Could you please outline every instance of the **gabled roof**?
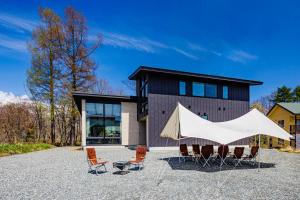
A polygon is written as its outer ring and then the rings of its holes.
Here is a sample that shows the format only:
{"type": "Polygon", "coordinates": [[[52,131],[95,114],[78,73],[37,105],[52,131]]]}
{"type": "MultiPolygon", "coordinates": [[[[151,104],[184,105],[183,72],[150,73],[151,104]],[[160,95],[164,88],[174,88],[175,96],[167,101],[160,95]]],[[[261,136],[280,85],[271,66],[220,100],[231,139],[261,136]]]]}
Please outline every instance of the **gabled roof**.
{"type": "Polygon", "coordinates": [[[226,81],[243,83],[251,85],[260,85],[264,83],[260,81],[249,80],[245,79],[234,78],[226,77],[221,76],[211,75],[196,73],[181,71],[167,69],[159,68],[145,66],[141,66],[131,74],[128,78],[131,80],[136,80],[141,74],[150,72],[163,74],[177,76],[181,76],[192,77],[209,79],[213,80],[226,81]]]}
{"type": "Polygon", "coordinates": [[[292,103],[279,103],[277,104],[289,111],[294,114],[300,114],[300,102],[296,102],[292,103]]]}
{"type": "Polygon", "coordinates": [[[267,114],[268,116],[276,106],[278,106],[282,108],[295,115],[299,115],[300,113],[300,102],[294,102],[290,103],[282,102],[281,103],[277,103],[271,108],[267,114]]]}

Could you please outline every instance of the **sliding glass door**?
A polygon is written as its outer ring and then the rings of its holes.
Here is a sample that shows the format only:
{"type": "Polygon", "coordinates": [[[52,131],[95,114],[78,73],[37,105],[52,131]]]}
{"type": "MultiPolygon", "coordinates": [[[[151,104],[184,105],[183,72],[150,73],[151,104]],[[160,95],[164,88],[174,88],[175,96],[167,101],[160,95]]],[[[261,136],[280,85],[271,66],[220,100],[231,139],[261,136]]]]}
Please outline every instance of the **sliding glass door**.
{"type": "Polygon", "coordinates": [[[86,121],[87,133],[86,131],[87,137],[87,145],[100,144],[121,144],[121,134],[120,130],[121,118],[121,104],[114,104],[92,103],[86,103],[86,117],[87,115],[86,121]]]}

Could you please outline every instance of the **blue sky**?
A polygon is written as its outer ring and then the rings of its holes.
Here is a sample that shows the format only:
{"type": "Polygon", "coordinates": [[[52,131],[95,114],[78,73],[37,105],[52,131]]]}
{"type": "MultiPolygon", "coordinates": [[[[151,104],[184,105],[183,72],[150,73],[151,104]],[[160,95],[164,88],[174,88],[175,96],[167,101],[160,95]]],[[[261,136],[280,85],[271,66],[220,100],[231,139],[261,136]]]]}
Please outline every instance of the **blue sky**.
{"type": "Polygon", "coordinates": [[[264,81],[264,86],[259,86],[251,88],[251,99],[253,100],[270,93],[283,84],[292,87],[300,84],[300,1],[234,1],[230,0],[218,1],[188,1],[188,4],[183,1],[75,1],[24,1],[2,0],[0,10],[0,91],[11,92],[17,95],[26,94],[25,80],[26,76],[26,71],[30,66],[30,56],[27,51],[26,42],[30,39],[31,31],[35,25],[39,23],[37,10],[39,6],[53,8],[58,14],[63,15],[64,8],[70,5],[77,9],[86,17],[91,39],[100,32],[104,37],[103,45],[94,53],[93,57],[98,66],[97,75],[102,78],[108,79],[113,88],[126,88],[121,81],[127,79],[128,75],[141,65],[154,66],[187,71],[257,80],[264,81]]]}

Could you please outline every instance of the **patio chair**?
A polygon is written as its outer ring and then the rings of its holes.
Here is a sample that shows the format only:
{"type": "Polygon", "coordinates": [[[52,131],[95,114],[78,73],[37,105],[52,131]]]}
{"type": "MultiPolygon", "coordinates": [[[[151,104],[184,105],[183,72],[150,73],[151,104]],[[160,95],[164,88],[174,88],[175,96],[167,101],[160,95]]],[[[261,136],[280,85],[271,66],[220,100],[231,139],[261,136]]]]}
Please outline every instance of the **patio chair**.
{"type": "Polygon", "coordinates": [[[141,170],[141,167],[144,168],[144,162],[147,150],[148,149],[144,146],[137,146],[136,151],[136,157],[133,159],[129,161],[130,166],[131,165],[138,166],[138,169],[141,170]]]}
{"type": "Polygon", "coordinates": [[[101,169],[99,168],[104,167],[106,173],[107,171],[105,164],[109,161],[105,161],[100,158],[98,158],[96,157],[96,153],[95,148],[86,148],[87,154],[87,160],[89,167],[89,172],[95,171],[97,176],[98,174],[98,169],[101,169]],[[94,171],[93,169],[94,167],[94,171]]]}
{"type": "Polygon", "coordinates": [[[213,157],[214,151],[213,145],[204,145],[206,146],[202,146],[201,151],[201,156],[204,160],[204,164],[203,167],[207,166],[205,165],[210,166],[209,162],[212,157],[213,157]]]}
{"type": "Polygon", "coordinates": [[[233,153],[232,157],[236,162],[235,167],[239,165],[242,166],[241,162],[243,159],[244,151],[244,147],[235,147],[234,151],[234,155],[233,153]]]}
{"type": "Polygon", "coordinates": [[[199,160],[201,156],[201,153],[199,144],[193,144],[192,147],[193,152],[195,160],[195,162],[196,164],[199,160]]]}
{"type": "MultiPolygon", "coordinates": [[[[193,157],[189,154],[188,149],[186,144],[180,144],[180,152],[181,158],[182,156],[185,163],[186,159],[186,158],[190,158],[193,157]]],[[[179,160],[180,162],[180,157],[179,160]]]]}
{"type": "Polygon", "coordinates": [[[252,161],[253,162],[253,166],[256,162],[256,158],[258,154],[259,146],[252,146],[250,152],[250,154],[245,156],[244,158],[243,156],[243,160],[250,162],[252,161]]]}
{"type": "Polygon", "coordinates": [[[228,145],[220,145],[218,148],[218,150],[216,158],[217,160],[219,157],[220,161],[220,168],[223,164],[227,165],[225,161],[229,154],[229,149],[228,145]]]}

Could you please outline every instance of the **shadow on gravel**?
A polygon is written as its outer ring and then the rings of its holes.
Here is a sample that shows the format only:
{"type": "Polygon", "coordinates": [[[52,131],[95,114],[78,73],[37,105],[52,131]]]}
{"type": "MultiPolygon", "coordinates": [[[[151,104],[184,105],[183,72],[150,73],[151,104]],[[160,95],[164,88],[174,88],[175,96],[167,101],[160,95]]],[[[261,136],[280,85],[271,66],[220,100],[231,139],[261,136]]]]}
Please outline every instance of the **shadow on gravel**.
{"type": "MultiPolygon", "coordinates": [[[[220,170],[220,165],[218,160],[210,162],[210,166],[207,166],[203,167],[204,162],[200,161],[199,163],[195,163],[194,161],[190,160],[186,160],[186,162],[181,161],[180,163],[179,161],[179,157],[169,157],[160,159],[165,161],[169,164],[173,171],[174,170],[190,170],[206,172],[219,172],[220,170]]],[[[256,169],[259,167],[256,165],[251,165],[253,164],[242,160],[241,165],[243,166],[236,166],[235,168],[235,162],[228,160],[226,161],[227,165],[223,165],[221,169],[222,171],[229,170],[243,170],[252,169],[256,169]]],[[[275,164],[273,163],[265,163],[261,162],[260,164],[260,168],[262,169],[267,168],[275,168],[275,164]]]]}
{"type": "MultiPolygon", "coordinates": [[[[98,171],[98,175],[104,174],[108,172],[109,171],[98,171]]],[[[95,170],[91,170],[93,171],[88,171],[88,173],[95,175],[97,175],[95,170]]]]}

